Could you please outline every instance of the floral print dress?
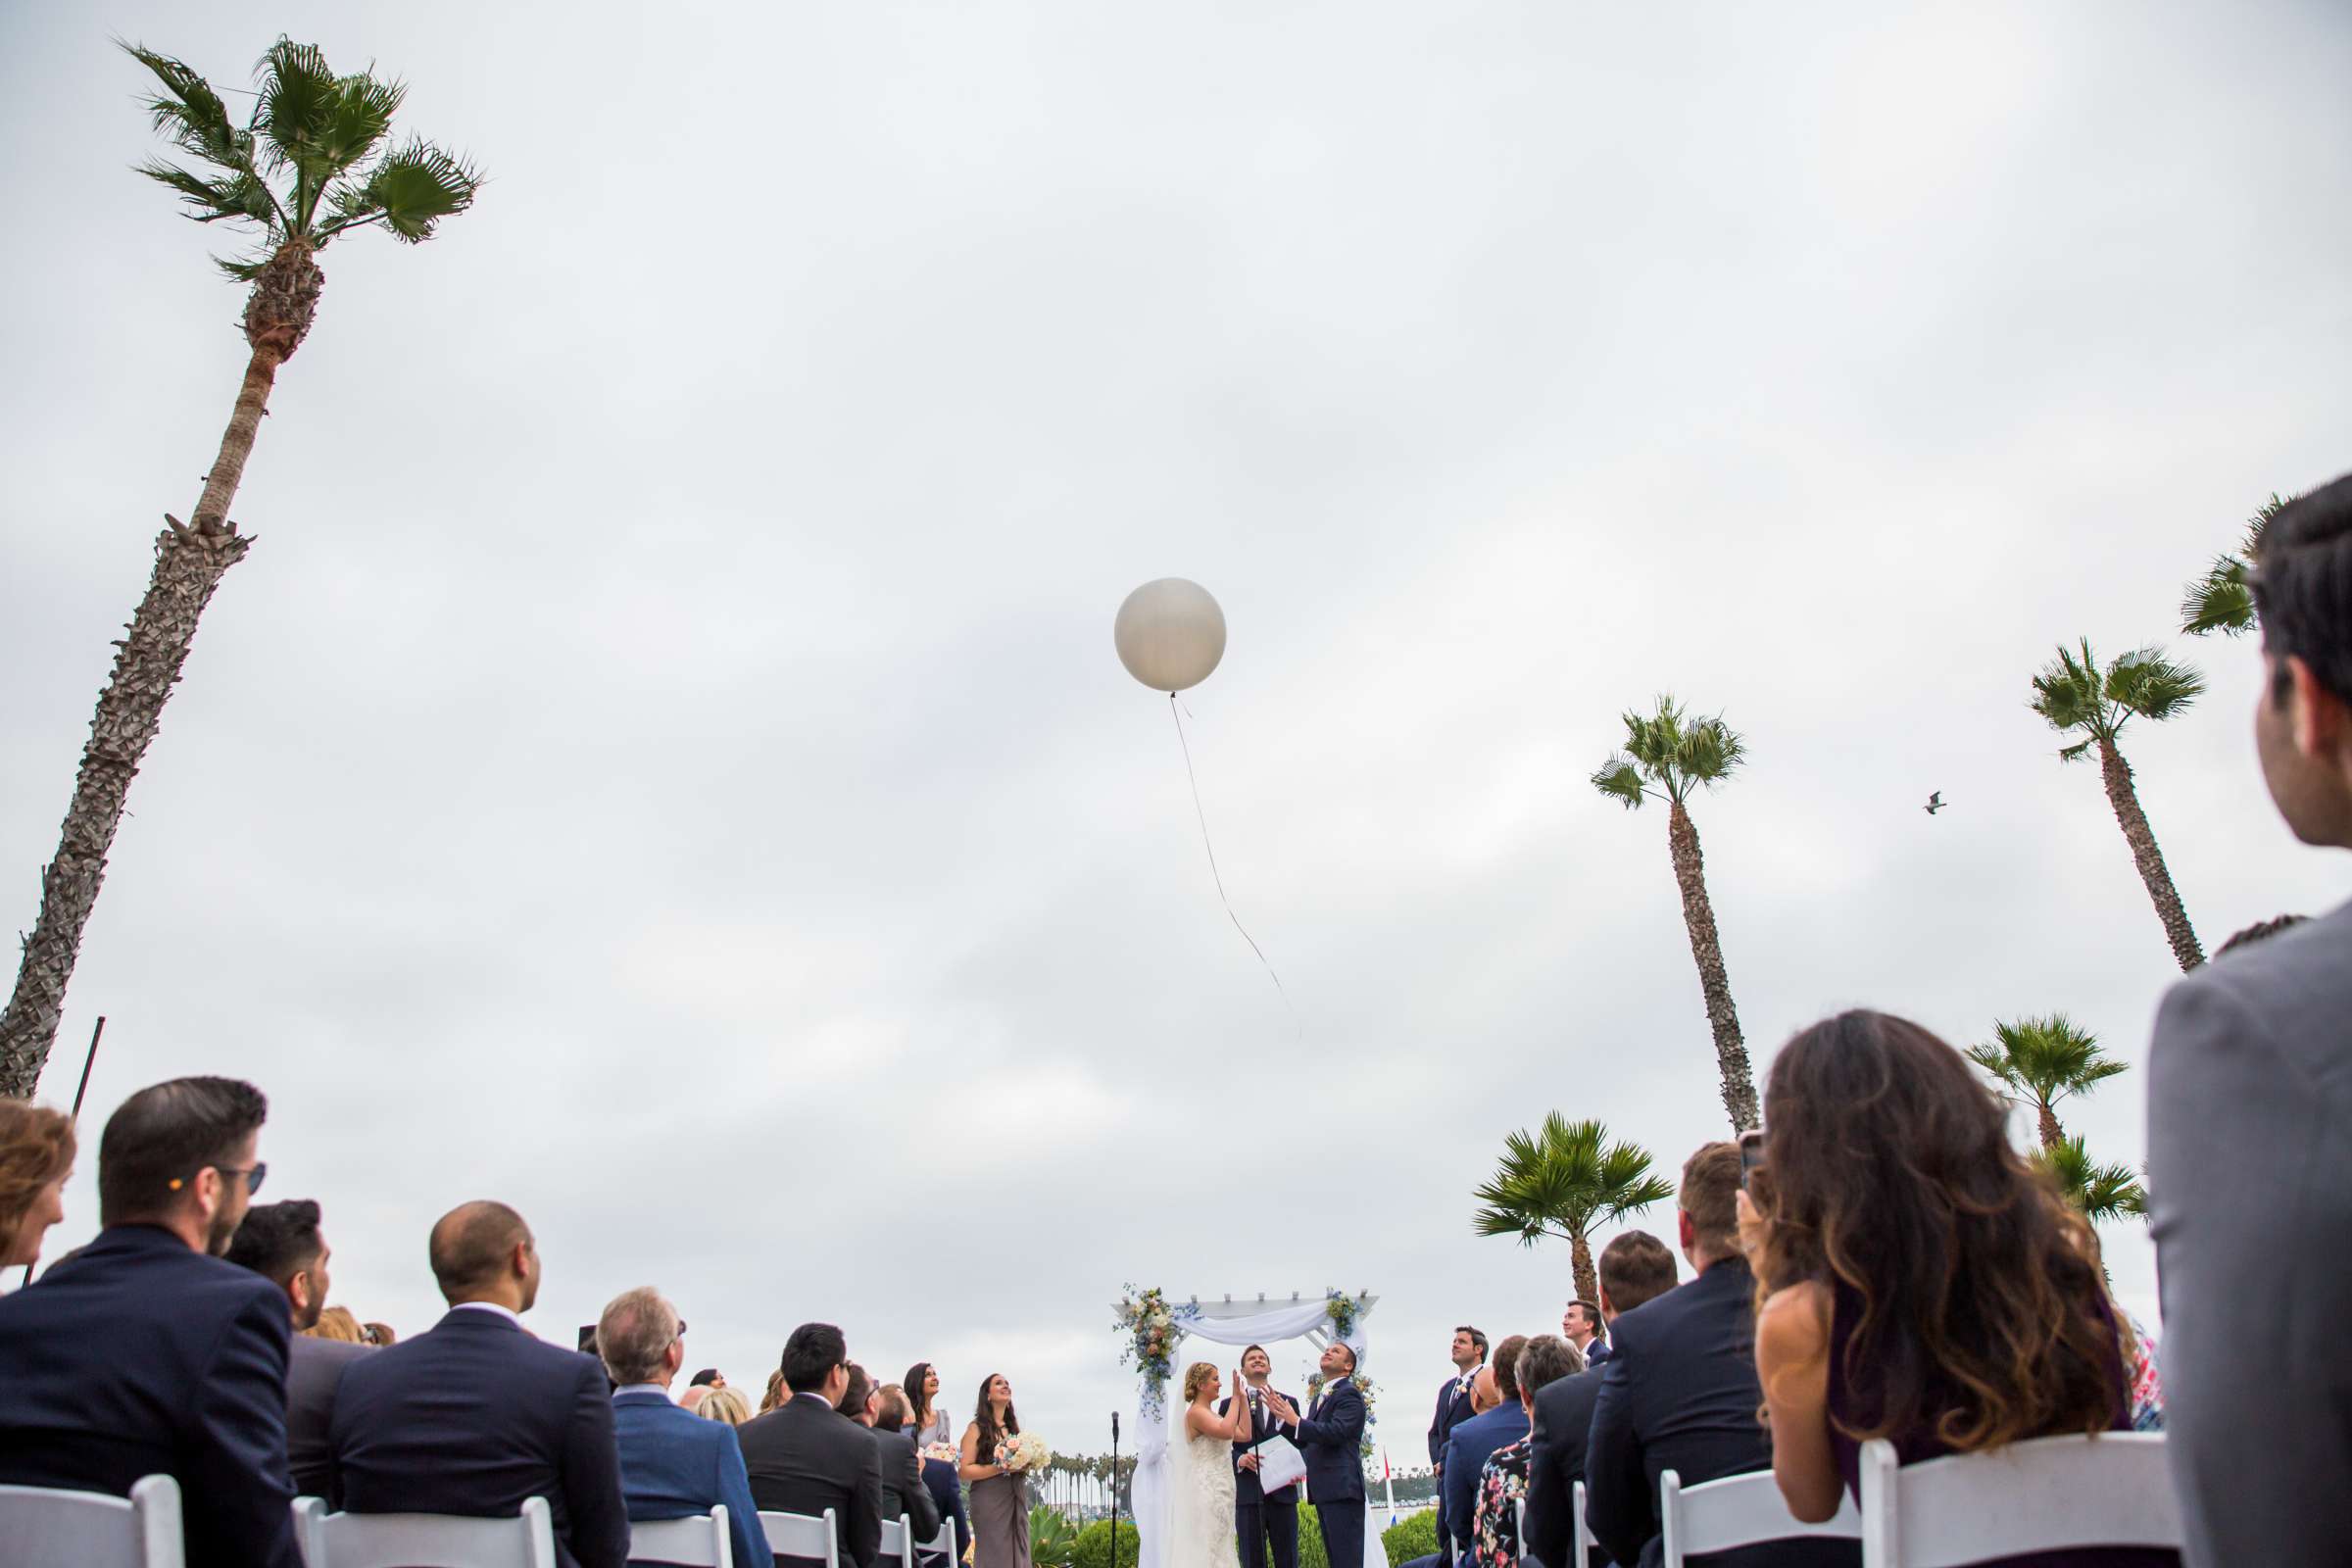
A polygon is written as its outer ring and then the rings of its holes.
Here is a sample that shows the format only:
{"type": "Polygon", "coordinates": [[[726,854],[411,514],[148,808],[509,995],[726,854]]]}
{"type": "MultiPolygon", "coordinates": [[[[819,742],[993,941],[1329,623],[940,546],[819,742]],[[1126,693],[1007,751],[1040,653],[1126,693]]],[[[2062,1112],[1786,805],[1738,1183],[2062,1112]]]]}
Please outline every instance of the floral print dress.
{"type": "Polygon", "coordinates": [[[1532,1437],[1495,1449],[1483,1466],[1477,1491],[1472,1541],[1472,1559],[1477,1568],[1515,1568],[1520,1558],[1516,1502],[1526,1494],[1532,1447],[1532,1437]]]}

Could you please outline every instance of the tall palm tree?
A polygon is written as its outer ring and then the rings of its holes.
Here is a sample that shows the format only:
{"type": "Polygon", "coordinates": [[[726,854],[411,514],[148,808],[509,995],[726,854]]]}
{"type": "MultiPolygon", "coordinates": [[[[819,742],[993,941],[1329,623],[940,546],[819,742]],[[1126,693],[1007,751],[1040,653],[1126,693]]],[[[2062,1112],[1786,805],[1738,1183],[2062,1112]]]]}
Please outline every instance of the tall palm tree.
{"type": "Polygon", "coordinates": [[[2236,552],[2219,555],[2204,575],[2188,583],[2181,605],[2182,632],[2192,635],[2205,635],[2218,631],[2237,637],[2256,624],[2256,612],[2249,580],[2267,525],[2287,503],[2275,491],[2247,522],[2246,534],[2236,552]]]}
{"type": "Polygon", "coordinates": [[[2129,1063],[2105,1057],[2095,1038],[2060,1013],[2041,1018],[2026,1018],[2013,1023],[1995,1022],[1995,1042],[1971,1046],[1966,1054],[2001,1084],[2015,1102],[2032,1105],[2036,1110],[2040,1142],[2045,1151],[2056,1148],[2066,1137],[2053,1109],[2058,1102],[2128,1070],[2129,1063]]]}
{"type": "Polygon", "coordinates": [[[1592,1231],[1674,1195],[1673,1184],[1650,1173],[1650,1154],[1629,1142],[1608,1143],[1606,1130],[1598,1119],[1570,1123],[1554,1110],[1537,1132],[1517,1131],[1507,1137],[1503,1156],[1493,1178],[1472,1195],[1484,1205],[1473,1215],[1474,1230],[1481,1236],[1516,1235],[1529,1247],[1547,1234],[1568,1239],[1572,1250],[1572,1271],[1579,1298],[1597,1301],[1597,1281],[1589,1241],[1592,1231]]]}
{"type": "Polygon", "coordinates": [[[241,321],[250,356],[220,445],[188,521],[169,516],[157,539],[152,576],[100,696],[55,857],[44,872],[39,911],[0,1024],[0,1094],[23,1099],[34,1090],[59,1025],[65,995],[133,777],[158,731],[163,709],[183,668],[200,615],[225,572],[246,555],[252,541],[228,515],[279,368],[294,354],[312,325],[324,279],[315,253],[343,233],[375,226],[410,244],[429,239],[439,221],[470,206],[481,176],[463,160],[417,139],[390,147],[391,122],[407,89],[368,72],[337,76],[316,47],[281,39],[260,59],[253,112],[242,126],[234,122],[220,94],[188,65],[141,47],[122,45],[161,84],[144,102],[155,125],[193,165],[151,159],[137,171],[177,192],[193,220],[251,231],[256,243],[243,257],[218,263],[231,277],[251,285],[241,321]]]}
{"type": "Polygon", "coordinates": [[[2087,1152],[2082,1137],[2067,1137],[2039,1152],[2035,1157],[2054,1182],[2063,1198],[2093,1223],[2145,1214],[2147,1203],[2145,1190],[2128,1165],[2096,1163],[2087,1152]]]}
{"type": "Polygon", "coordinates": [[[2060,646],[2056,659],[2034,677],[2031,708],[2061,733],[2082,737],[2058,753],[2063,761],[2074,761],[2096,750],[2106,792],[2176,957],[2184,971],[2203,963],[2203,954],[2134,790],[2132,771],[2117,747],[2119,736],[2133,716],[2159,723],[2186,709],[2205,688],[2200,674],[2193,666],[2169,661],[2155,648],[2138,649],[2120,656],[2102,671],[2086,638],[2077,653],[2060,646]]]}
{"type": "Polygon", "coordinates": [[[1744,742],[1718,717],[1697,718],[1687,715],[1671,696],[1661,696],[1651,715],[1629,711],[1622,716],[1628,732],[1625,752],[1611,757],[1591,778],[1596,790],[1636,810],[1649,798],[1668,802],[1669,847],[1688,933],[1718,1055],[1724,1102],[1736,1133],[1759,1125],[1758,1104],[1705,881],[1699,836],[1687,807],[1691,794],[1725,780],[1744,760],[1744,742]]]}

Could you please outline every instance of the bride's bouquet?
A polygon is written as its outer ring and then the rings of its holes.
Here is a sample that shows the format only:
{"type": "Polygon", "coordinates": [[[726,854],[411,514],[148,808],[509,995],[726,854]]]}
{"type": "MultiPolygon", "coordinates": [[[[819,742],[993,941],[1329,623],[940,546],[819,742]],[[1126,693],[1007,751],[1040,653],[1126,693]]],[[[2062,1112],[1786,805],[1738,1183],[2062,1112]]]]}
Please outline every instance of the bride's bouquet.
{"type": "Polygon", "coordinates": [[[997,1464],[1010,1472],[1025,1472],[1041,1469],[1050,1463],[1053,1457],[1051,1448],[1037,1436],[1027,1433],[1012,1435],[997,1446],[997,1464]]]}

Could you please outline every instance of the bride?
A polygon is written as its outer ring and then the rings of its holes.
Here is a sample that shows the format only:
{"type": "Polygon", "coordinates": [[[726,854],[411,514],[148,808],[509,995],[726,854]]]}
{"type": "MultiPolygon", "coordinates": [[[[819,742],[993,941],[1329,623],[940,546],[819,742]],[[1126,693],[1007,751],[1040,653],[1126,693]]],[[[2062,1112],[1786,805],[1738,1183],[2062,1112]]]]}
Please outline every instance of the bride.
{"type": "MultiPolygon", "coordinates": [[[[1231,1445],[1250,1437],[1250,1407],[1247,1399],[1235,1397],[1226,1416],[1215,1412],[1222,1383],[1213,1364],[1202,1360],[1188,1367],[1182,1387],[1187,1403],[1168,1448],[1168,1545],[1163,1568],[1238,1568],[1235,1505],[1235,1482],[1231,1445]]],[[[1235,1373],[1235,1388],[1243,1386],[1240,1374],[1235,1373]]]]}

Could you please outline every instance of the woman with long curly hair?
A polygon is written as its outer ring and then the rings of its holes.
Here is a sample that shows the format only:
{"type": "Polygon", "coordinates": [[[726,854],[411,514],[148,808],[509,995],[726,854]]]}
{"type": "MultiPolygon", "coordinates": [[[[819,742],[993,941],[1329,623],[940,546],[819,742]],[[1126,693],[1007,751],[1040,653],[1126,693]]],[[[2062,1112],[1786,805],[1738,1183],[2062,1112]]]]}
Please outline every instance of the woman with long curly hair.
{"type": "MultiPolygon", "coordinates": [[[[2129,1429],[2123,1342],[2082,1221],[2009,1142],[2006,1109],[1952,1048],[1913,1022],[1863,1009],[1832,1017],[1796,1035],[1773,1060],[1763,1102],[1769,1143],[1741,1197],[1759,1299],[1756,1358],[1773,1439],[1774,1476],[1798,1520],[1827,1521],[1844,1492],[1858,1497],[1860,1445],[1889,1439],[1903,1463],[1991,1449],[2028,1438],[2129,1429]]],[[[2039,1568],[2178,1564],[2173,1551],[2097,1548],[1999,1559],[2039,1568]]]]}
{"type": "Polygon", "coordinates": [[[46,1231],[64,1218],[63,1190],[71,1175],[76,1152],[76,1139],[72,1119],[57,1110],[14,1101],[0,1101],[0,1267],[12,1268],[36,1262],[46,1231]]]}
{"type": "Polygon", "coordinates": [[[1032,1568],[1029,1505],[1025,1474],[1000,1463],[1000,1446],[1021,1432],[1009,1383],[1002,1374],[991,1374],[980,1387],[974,1417],[961,1438],[958,1476],[969,1485],[969,1510],[974,1539],[972,1568],[1032,1568]]]}

